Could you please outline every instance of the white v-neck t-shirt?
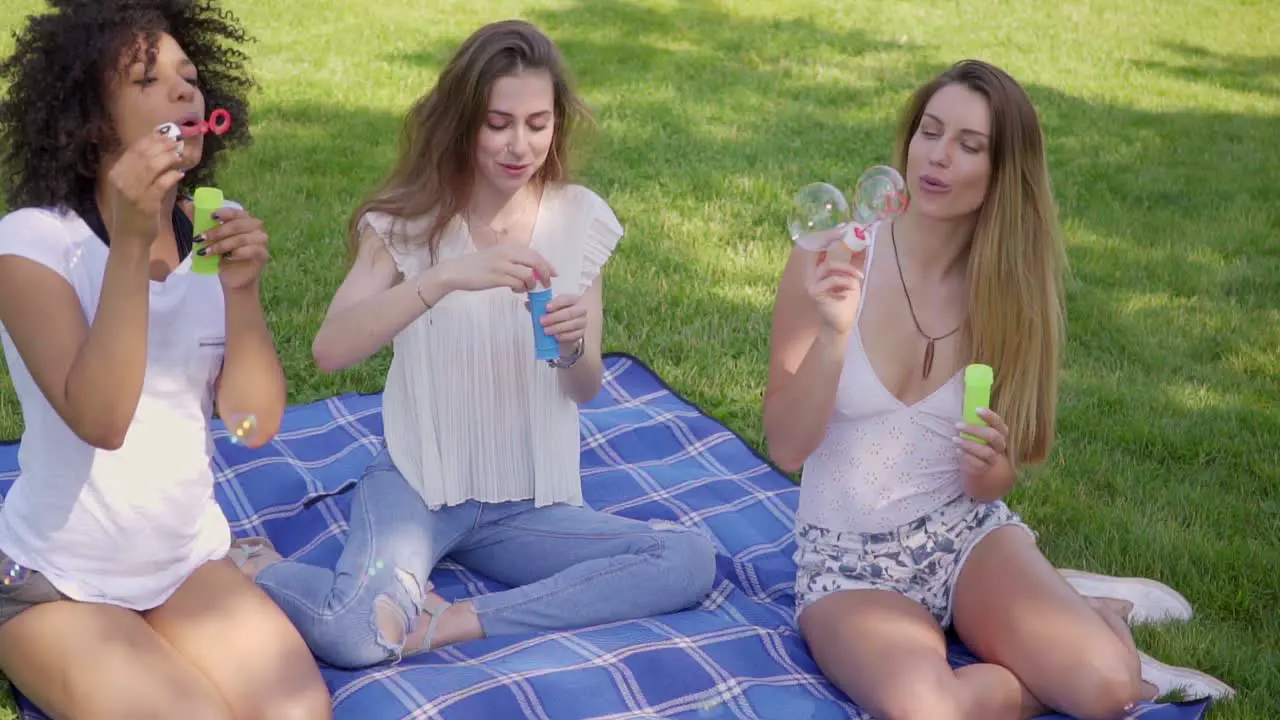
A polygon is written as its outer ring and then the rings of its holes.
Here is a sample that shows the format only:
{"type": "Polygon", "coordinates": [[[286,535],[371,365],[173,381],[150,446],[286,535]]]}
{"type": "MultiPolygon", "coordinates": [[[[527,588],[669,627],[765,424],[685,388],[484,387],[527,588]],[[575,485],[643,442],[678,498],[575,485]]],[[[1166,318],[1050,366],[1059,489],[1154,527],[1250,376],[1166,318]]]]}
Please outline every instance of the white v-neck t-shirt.
{"type": "MultiPolygon", "coordinates": [[[[114,451],[89,446],[70,429],[37,386],[7,332],[0,325],[0,337],[25,424],[19,451],[20,473],[0,509],[0,551],[18,563],[44,574],[55,587],[73,599],[145,610],[160,606],[201,564],[226,556],[231,537],[228,522],[213,496],[212,443],[208,422],[213,410],[213,387],[221,370],[225,346],[225,307],[219,277],[193,273],[190,254],[164,281],[150,281],[146,369],[141,397],[122,446],[114,451]]],[[[99,305],[109,248],[76,213],[26,207],[0,218],[0,255],[22,255],[58,273],[75,291],[87,322],[92,325],[99,305]]]]}
{"type": "MultiPolygon", "coordinates": [[[[532,319],[523,306],[527,295],[505,288],[452,292],[399,333],[393,341],[394,354],[383,395],[384,435],[393,463],[431,509],[473,500],[490,503],[531,500],[539,507],[555,503],[582,505],[578,406],[560,387],[559,371],[534,358],[532,319]]],[[[530,243],[559,273],[552,281],[553,294],[584,294],[593,284],[623,235],[623,229],[610,207],[596,193],[580,185],[549,186],[543,194],[530,243]]],[[[431,217],[403,221],[373,212],[360,221],[381,237],[407,282],[431,266],[425,245],[411,241],[423,237],[431,217]]],[[[441,263],[478,250],[464,222],[453,219],[442,235],[437,258],[441,263]]]]}

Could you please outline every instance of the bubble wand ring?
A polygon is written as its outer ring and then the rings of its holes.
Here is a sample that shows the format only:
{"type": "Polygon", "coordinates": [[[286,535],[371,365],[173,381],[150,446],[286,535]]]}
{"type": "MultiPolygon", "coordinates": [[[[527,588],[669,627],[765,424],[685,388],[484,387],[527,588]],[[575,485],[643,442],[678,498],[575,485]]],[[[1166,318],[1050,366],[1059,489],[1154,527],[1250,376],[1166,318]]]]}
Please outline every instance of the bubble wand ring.
{"type": "Polygon", "coordinates": [[[230,113],[226,109],[218,108],[212,112],[207,120],[185,127],[173,122],[164,123],[157,127],[157,132],[175,140],[211,133],[220,136],[230,131],[232,120],[230,113]]]}
{"type": "Polygon", "coordinates": [[[229,112],[222,108],[218,108],[211,113],[207,121],[202,121],[197,125],[184,130],[184,135],[189,136],[212,133],[219,136],[224,134],[230,130],[231,124],[231,117],[229,112]]]}

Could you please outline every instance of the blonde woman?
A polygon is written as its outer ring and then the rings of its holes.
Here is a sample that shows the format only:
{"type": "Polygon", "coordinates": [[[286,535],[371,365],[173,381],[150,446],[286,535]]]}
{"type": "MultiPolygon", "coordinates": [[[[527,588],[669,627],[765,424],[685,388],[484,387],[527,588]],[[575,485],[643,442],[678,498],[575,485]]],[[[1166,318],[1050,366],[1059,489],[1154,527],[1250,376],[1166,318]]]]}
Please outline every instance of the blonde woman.
{"type": "MultiPolygon", "coordinates": [[[[1137,650],[1122,615],[1142,593],[1125,593],[1124,580],[1078,575],[1073,582],[1115,592],[1115,602],[1087,599],[1041,555],[1033,533],[1002,500],[1017,482],[1019,465],[1044,460],[1054,438],[1059,358],[1065,335],[1063,278],[1066,262],[1036,112],[1024,91],[1006,72],[980,61],[960,62],[918,90],[906,108],[897,156],[913,201],[904,216],[873,226],[871,248],[848,259],[796,249],[781,278],[775,311],[764,418],[771,455],[788,472],[804,466],[797,532],[797,613],[799,626],[821,668],[854,701],[878,718],[1030,718],[1054,710],[1080,718],[1115,718],[1172,683],[1217,693],[1216,681],[1193,671],[1147,662],[1137,650]],[[992,409],[982,411],[983,427],[962,425],[963,369],[972,361],[995,368],[992,409]],[[948,665],[943,630],[952,626],[981,662],[955,671],[948,665]]],[[[1151,608],[1132,607],[1136,616],[1151,616],[1151,608]]]]}

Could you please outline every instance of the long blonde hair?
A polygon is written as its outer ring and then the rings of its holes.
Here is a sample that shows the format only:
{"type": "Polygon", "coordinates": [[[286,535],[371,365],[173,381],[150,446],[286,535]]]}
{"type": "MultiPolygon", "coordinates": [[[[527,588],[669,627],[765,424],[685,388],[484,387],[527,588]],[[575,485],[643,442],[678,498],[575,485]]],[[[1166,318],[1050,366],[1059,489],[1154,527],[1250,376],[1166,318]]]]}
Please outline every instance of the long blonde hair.
{"type": "Polygon", "coordinates": [[[1047,166],[1041,129],[1035,109],[1022,87],[1002,69],[980,61],[964,59],[916,91],[906,109],[899,131],[896,157],[899,171],[905,172],[909,142],[920,124],[927,102],[943,87],[957,83],[985,97],[991,110],[991,182],[976,223],[967,266],[969,297],[968,331],[970,362],[986,363],[996,369],[991,406],[1009,425],[1009,455],[1019,462],[1037,463],[1046,459],[1054,441],[1061,355],[1066,333],[1065,286],[1067,267],[1065,244],[1047,166]]]}
{"type": "MultiPolygon", "coordinates": [[[[487,24],[464,41],[441,73],[435,86],[414,104],[404,119],[396,162],[386,179],[359,205],[349,220],[348,235],[353,259],[359,246],[360,219],[368,212],[383,212],[396,219],[396,227],[429,214],[433,217],[424,237],[402,239],[410,243],[426,243],[434,263],[442,231],[470,202],[474,176],[474,162],[477,134],[487,113],[490,91],[498,79],[528,70],[543,70],[551,76],[554,94],[553,138],[546,161],[531,181],[539,186],[568,181],[569,132],[581,121],[590,119],[585,105],[572,89],[561,55],[553,42],[534,25],[516,19],[487,24]]],[[[393,227],[394,237],[403,234],[393,227]]]]}

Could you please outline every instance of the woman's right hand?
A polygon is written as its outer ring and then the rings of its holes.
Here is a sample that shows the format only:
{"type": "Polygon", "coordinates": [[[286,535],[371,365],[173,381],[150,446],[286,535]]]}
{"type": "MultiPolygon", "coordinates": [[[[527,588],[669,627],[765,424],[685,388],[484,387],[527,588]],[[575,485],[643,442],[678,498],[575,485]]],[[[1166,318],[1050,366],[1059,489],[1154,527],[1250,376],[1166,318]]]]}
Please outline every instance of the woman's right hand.
{"type": "Polygon", "coordinates": [[[449,289],[479,291],[506,286],[516,292],[526,292],[535,289],[539,281],[549,284],[551,278],[557,274],[548,261],[531,248],[500,244],[479,251],[466,254],[440,264],[439,269],[443,280],[449,289]]]}
{"type": "Polygon", "coordinates": [[[110,194],[108,199],[112,221],[111,233],[113,247],[135,242],[149,248],[159,232],[158,224],[164,197],[174,189],[184,176],[182,168],[184,161],[180,153],[184,140],[172,140],[158,131],[146,135],[130,146],[108,171],[107,177],[110,194]]]}
{"type": "Polygon", "coordinates": [[[841,244],[832,250],[815,253],[806,278],[805,287],[818,312],[824,327],[835,334],[843,336],[850,332],[855,321],[865,278],[866,250],[852,254],[841,244]]]}

